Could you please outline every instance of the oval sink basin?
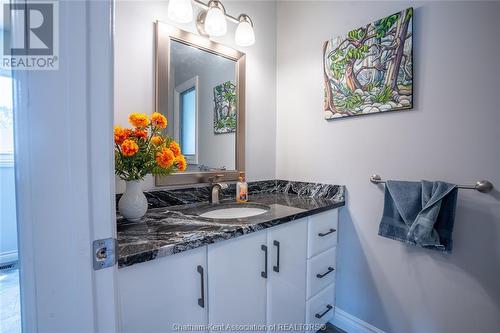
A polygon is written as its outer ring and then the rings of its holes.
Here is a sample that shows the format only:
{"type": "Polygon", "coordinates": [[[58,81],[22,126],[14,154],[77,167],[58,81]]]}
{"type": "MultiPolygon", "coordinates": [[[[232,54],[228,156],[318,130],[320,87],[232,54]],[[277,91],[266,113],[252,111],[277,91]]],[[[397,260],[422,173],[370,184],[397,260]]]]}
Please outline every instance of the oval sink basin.
{"type": "Polygon", "coordinates": [[[216,219],[233,219],[251,217],[265,213],[269,210],[264,208],[258,207],[253,207],[244,206],[240,207],[232,207],[220,208],[208,211],[198,215],[203,218],[216,219]]]}

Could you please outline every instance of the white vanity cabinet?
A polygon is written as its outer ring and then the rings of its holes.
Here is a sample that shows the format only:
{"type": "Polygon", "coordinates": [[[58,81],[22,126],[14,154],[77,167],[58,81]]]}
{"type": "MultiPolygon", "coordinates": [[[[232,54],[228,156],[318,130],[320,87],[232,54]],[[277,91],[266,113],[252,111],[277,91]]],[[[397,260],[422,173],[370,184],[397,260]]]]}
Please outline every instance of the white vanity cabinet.
{"type": "Polygon", "coordinates": [[[208,309],[206,288],[207,282],[206,247],[201,247],[196,249],[119,269],[118,275],[120,292],[122,327],[122,332],[145,333],[170,332],[179,331],[174,325],[206,325],[208,321],[208,309]]]}
{"type": "MultiPolygon", "coordinates": [[[[270,331],[301,331],[301,324],[320,325],[332,320],[334,312],[337,231],[339,210],[335,209],[266,229],[192,250],[119,269],[123,332],[149,333],[178,331],[174,325],[211,325],[213,331],[245,330],[245,327],[227,325],[258,325],[270,331]]],[[[311,326],[310,331],[316,331],[319,326],[311,326]]],[[[256,327],[248,327],[252,330],[256,332],[256,327]]]]}
{"type": "MultiPolygon", "coordinates": [[[[267,246],[267,231],[261,231],[213,244],[208,246],[208,269],[209,320],[210,325],[231,325],[246,324],[265,325],[266,321],[266,255],[269,250],[267,246]]],[[[226,329],[217,329],[222,332],[226,329]]]]}
{"type": "Polygon", "coordinates": [[[336,209],[314,215],[308,216],[308,243],[307,278],[306,323],[310,325],[317,324],[321,325],[326,323],[333,319],[335,306],[335,282],[336,260],[336,249],[338,234],[338,210],[336,209]]]}
{"type": "Polygon", "coordinates": [[[306,289],[306,270],[307,248],[307,218],[299,220],[268,229],[267,237],[269,253],[267,292],[267,325],[291,324],[304,324],[306,289]]]}
{"type": "Polygon", "coordinates": [[[209,323],[216,325],[261,325],[264,329],[266,324],[303,324],[305,319],[306,275],[307,243],[307,219],[301,219],[235,239],[208,246],[209,314],[209,323]]]}

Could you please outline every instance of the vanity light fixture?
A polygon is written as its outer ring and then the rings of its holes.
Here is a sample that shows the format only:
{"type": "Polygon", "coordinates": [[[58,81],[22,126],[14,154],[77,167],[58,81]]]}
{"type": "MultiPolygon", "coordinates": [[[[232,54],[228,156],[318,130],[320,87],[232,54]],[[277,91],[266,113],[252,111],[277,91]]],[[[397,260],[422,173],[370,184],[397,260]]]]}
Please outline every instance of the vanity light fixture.
{"type": "Polygon", "coordinates": [[[226,34],[227,30],[227,25],[225,13],[225,9],[221,2],[217,0],[210,0],[208,4],[208,9],[205,18],[204,29],[207,34],[211,36],[222,36],[226,34]]]}
{"type": "Polygon", "coordinates": [[[192,2],[196,5],[202,8],[196,20],[196,26],[200,34],[204,36],[224,36],[227,32],[227,20],[238,25],[235,34],[235,41],[237,45],[246,47],[255,44],[255,35],[252,21],[248,15],[242,14],[237,18],[226,13],[224,6],[219,0],[210,0],[207,4],[199,0],[169,0],[168,9],[168,17],[173,21],[179,23],[190,23],[193,19],[193,15],[192,2]]]}
{"type": "Polygon", "coordinates": [[[235,33],[235,41],[237,45],[244,46],[252,46],[255,42],[255,36],[253,28],[253,23],[248,15],[242,13],[239,17],[239,23],[235,33]]]}
{"type": "Polygon", "coordinates": [[[167,12],[170,19],[175,22],[180,23],[190,23],[193,19],[193,10],[191,0],[170,0],[168,6],[167,12]]]}

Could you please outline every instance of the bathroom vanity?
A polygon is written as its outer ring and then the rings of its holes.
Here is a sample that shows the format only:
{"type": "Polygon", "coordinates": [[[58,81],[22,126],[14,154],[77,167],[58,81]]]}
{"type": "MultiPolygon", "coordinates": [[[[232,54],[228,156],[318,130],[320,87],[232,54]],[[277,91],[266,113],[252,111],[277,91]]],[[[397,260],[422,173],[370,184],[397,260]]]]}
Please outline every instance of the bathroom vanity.
{"type": "Polygon", "coordinates": [[[180,330],[227,331],[233,329],[272,330],[289,330],[292,324],[299,331],[314,331],[333,318],[335,294],[336,249],[338,229],[338,208],[344,205],[344,187],[338,186],[280,181],[250,182],[250,207],[267,207],[265,212],[251,217],[228,219],[211,219],[199,217],[203,212],[233,205],[234,185],[224,191],[220,206],[207,204],[208,192],[206,187],[185,190],[163,191],[147,193],[151,208],[141,222],[133,224],[118,218],[119,278],[122,326],[123,332],[164,332],[180,330]]]}
{"type": "Polygon", "coordinates": [[[154,178],[156,187],[181,185],[189,188],[146,193],[150,210],[135,224],[118,217],[119,278],[122,330],[126,332],[219,331],[316,331],[334,316],[338,208],[344,205],[344,186],[271,180],[249,183],[250,203],[236,205],[234,183],[224,190],[219,183],[221,198],[218,204],[209,204],[209,197],[215,202],[213,188],[198,185],[220,179],[227,182],[237,180],[240,173],[245,171],[245,71],[246,55],[240,51],[156,21],[155,25],[156,51],[156,111],[162,113],[169,122],[165,132],[179,143],[188,164],[186,171],[154,178]]]}

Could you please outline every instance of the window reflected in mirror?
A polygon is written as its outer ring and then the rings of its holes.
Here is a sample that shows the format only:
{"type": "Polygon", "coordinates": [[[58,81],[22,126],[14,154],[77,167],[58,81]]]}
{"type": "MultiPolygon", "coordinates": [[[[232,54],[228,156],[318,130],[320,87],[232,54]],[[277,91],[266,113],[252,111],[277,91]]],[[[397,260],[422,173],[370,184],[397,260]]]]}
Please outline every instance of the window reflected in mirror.
{"type": "Polygon", "coordinates": [[[195,100],[196,100],[196,87],[194,86],[185,90],[180,93],[180,120],[180,143],[181,149],[189,164],[197,164],[198,162],[196,147],[196,135],[197,129],[196,122],[198,110],[195,100]]]}

